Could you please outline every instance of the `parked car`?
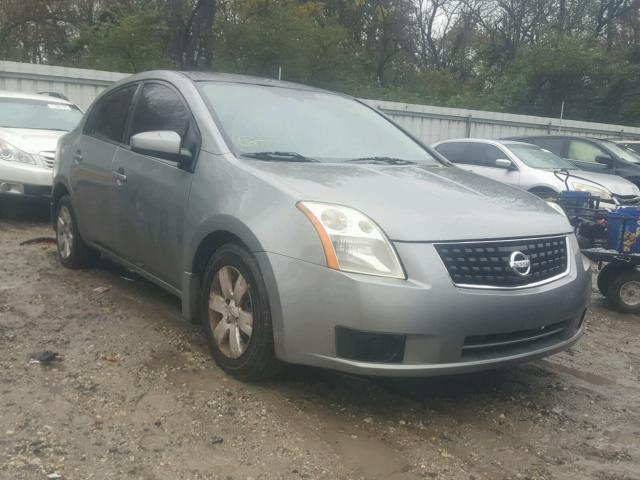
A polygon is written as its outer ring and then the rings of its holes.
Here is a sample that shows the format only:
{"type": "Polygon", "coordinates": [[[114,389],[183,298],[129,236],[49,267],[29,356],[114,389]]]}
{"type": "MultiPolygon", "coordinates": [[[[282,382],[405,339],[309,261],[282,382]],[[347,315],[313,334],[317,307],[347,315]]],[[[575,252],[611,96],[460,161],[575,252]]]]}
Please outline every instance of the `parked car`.
{"type": "Polygon", "coordinates": [[[433,147],[446,158],[464,169],[523,189],[543,197],[552,194],[567,190],[585,191],[599,197],[603,203],[613,206],[620,203],[637,203],[640,199],[640,189],[632,183],[618,176],[580,170],[570,162],[538,146],[517,141],[477,139],[453,139],[435,143],[433,147]],[[571,174],[568,178],[561,170],[567,171],[571,174]]]}
{"type": "Polygon", "coordinates": [[[543,201],[520,190],[456,168],[373,109],[350,97],[291,83],[233,75],[160,71],[131,75],[107,90],[94,102],[76,129],[60,140],[52,205],[59,256],[64,267],[81,268],[103,253],[182,298],[183,316],[203,323],[213,357],[224,370],[240,378],[261,378],[276,372],[281,361],[374,375],[433,375],[485,369],[549,355],[573,344],[584,332],[584,318],[591,294],[591,268],[580,252],[567,217],[543,201]]]}
{"type": "Polygon", "coordinates": [[[524,136],[520,137],[511,137],[507,140],[515,140],[535,144],[554,153],[559,156],[568,160],[581,169],[589,171],[618,175],[640,186],[640,157],[628,149],[624,148],[609,140],[585,137],[565,136],[524,136]]]}
{"type": "Polygon", "coordinates": [[[52,172],[57,140],[65,133],[75,127],[82,117],[82,113],[78,107],[68,101],[48,96],[0,91],[0,196],[8,196],[24,198],[37,198],[50,197],[52,185],[52,172]]]}
{"type": "Polygon", "coordinates": [[[633,151],[633,153],[640,155],[640,140],[615,140],[611,139],[610,141],[611,141],[618,145],[622,147],[633,151]]]}

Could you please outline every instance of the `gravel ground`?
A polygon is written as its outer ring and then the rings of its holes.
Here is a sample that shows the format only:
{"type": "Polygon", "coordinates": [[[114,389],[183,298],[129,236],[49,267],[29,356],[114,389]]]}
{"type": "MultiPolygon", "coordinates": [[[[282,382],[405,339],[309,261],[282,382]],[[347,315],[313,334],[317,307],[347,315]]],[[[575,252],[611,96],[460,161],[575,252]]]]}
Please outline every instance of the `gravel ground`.
{"type": "Polygon", "coordinates": [[[571,350],[531,364],[477,374],[426,379],[368,379],[301,367],[288,367],[282,376],[268,383],[244,384],[225,376],[210,359],[201,330],[182,321],[176,298],[106,262],[95,270],[69,271],[59,265],[53,244],[19,245],[21,241],[54,234],[47,223],[46,208],[5,205],[0,221],[0,479],[269,479],[273,478],[334,479],[640,479],[640,317],[615,313],[595,290],[586,336],[571,350]],[[47,365],[29,361],[32,351],[56,351],[61,357],[47,365]]]}

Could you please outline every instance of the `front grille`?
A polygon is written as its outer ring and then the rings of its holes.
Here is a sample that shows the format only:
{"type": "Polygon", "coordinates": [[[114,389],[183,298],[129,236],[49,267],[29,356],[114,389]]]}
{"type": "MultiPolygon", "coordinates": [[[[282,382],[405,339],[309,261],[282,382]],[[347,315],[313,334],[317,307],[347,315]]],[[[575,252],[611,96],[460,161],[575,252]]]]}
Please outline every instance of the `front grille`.
{"type": "Polygon", "coordinates": [[[557,237],[495,241],[436,244],[435,247],[446,267],[454,283],[460,285],[482,287],[509,288],[520,287],[544,281],[567,272],[568,263],[567,240],[566,235],[557,237]],[[510,265],[510,258],[513,252],[521,252],[529,258],[531,266],[529,273],[523,276],[517,273],[510,265]]]}

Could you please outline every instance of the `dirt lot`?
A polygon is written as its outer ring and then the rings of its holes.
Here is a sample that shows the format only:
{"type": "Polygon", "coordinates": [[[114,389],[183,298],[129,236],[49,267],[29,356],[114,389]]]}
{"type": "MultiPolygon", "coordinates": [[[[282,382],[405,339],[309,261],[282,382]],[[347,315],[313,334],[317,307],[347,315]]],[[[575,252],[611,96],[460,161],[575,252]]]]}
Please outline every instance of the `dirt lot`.
{"type": "Polygon", "coordinates": [[[0,479],[269,479],[273,478],[376,479],[640,479],[640,317],[613,313],[604,298],[594,291],[587,335],[574,349],[532,364],[478,374],[433,379],[405,380],[366,379],[299,367],[290,367],[279,379],[263,384],[243,384],[224,375],[211,361],[200,329],[181,321],[178,301],[159,289],[106,263],[95,270],[75,272],[61,268],[52,245],[19,246],[20,241],[52,234],[43,208],[8,206],[0,216],[0,479]],[[63,359],[48,366],[29,362],[31,351],[55,350],[63,359]],[[110,287],[107,292],[95,293],[96,287],[110,287]]]}

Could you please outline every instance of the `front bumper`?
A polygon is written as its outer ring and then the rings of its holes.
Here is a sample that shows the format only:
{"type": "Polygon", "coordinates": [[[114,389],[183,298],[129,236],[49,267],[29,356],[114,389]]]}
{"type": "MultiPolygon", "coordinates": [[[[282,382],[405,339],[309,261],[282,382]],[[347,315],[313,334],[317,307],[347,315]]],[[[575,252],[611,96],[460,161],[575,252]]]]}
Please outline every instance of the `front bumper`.
{"type": "Polygon", "coordinates": [[[53,178],[52,169],[45,166],[33,165],[16,162],[12,162],[0,161],[0,195],[6,196],[19,197],[45,198],[50,196],[53,178]]]}
{"type": "Polygon", "coordinates": [[[566,276],[548,284],[517,290],[489,290],[460,288],[454,285],[433,245],[425,243],[396,243],[396,248],[407,270],[408,280],[389,279],[338,272],[318,265],[263,251],[257,255],[267,286],[273,320],[277,356],[284,361],[362,374],[379,375],[416,376],[459,373],[490,368],[546,356],[568,347],[580,337],[584,330],[583,319],[590,300],[591,288],[590,265],[580,253],[575,237],[570,236],[569,270],[566,276]],[[389,334],[402,337],[404,342],[401,359],[392,363],[363,361],[339,355],[336,345],[337,331],[343,329],[371,333],[389,334]],[[518,338],[518,332],[541,331],[551,325],[562,325],[561,331],[551,336],[512,342],[495,347],[491,339],[518,338]],[[487,348],[475,348],[469,339],[486,339],[487,348]]]}

